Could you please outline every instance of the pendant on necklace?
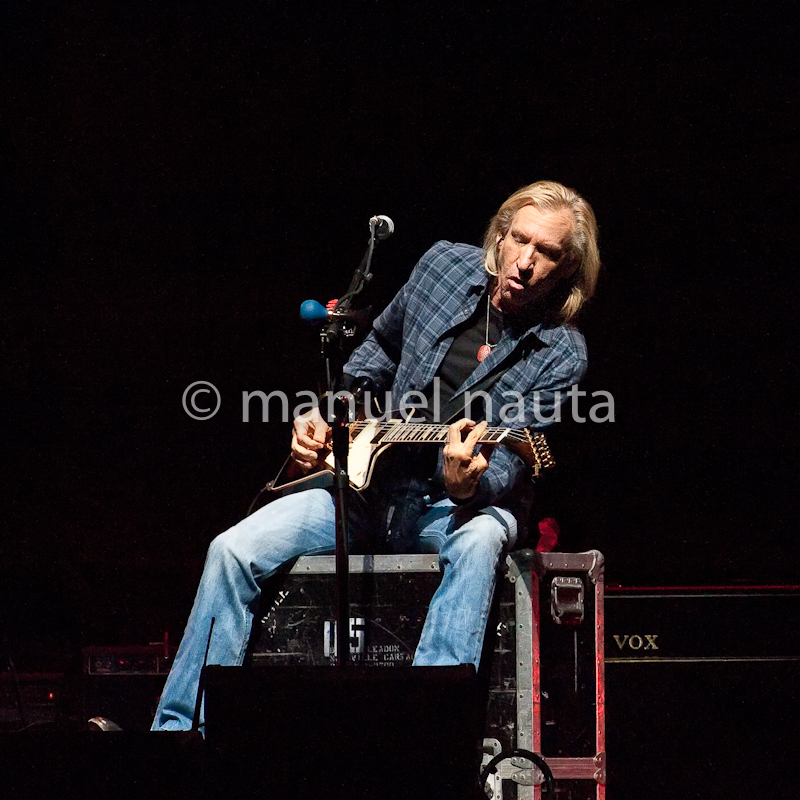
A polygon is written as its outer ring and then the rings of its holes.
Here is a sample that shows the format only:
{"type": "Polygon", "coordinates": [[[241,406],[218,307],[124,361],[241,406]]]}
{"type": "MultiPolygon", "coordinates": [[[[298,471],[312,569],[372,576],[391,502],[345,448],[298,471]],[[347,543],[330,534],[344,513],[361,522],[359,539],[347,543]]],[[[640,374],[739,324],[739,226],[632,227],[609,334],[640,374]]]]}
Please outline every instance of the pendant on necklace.
{"type": "Polygon", "coordinates": [[[477,359],[480,363],[489,356],[492,351],[493,347],[487,344],[483,344],[479,349],[477,355],[477,359]]]}

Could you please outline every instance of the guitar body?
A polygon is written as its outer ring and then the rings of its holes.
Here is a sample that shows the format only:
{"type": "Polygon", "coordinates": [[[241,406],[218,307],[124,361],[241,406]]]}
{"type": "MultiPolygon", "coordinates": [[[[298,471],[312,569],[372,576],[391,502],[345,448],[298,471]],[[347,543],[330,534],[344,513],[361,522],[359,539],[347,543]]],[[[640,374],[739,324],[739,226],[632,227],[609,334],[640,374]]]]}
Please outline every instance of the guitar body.
{"type": "MultiPolygon", "coordinates": [[[[368,487],[373,475],[375,463],[379,455],[391,446],[391,443],[375,441],[378,424],[377,420],[367,420],[359,426],[358,430],[352,437],[348,453],[348,462],[347,467],[350,487],[360,493],[368,487]]],[[[314,473],[293,479],[288,478],[287,473],[292,459],[287,459],[277,476],[266,487],[274,497],[314,488],[329,488],[333,485],[335,465],[334,455],[331,451],[325,460],[324,466],[314,473]]]]}

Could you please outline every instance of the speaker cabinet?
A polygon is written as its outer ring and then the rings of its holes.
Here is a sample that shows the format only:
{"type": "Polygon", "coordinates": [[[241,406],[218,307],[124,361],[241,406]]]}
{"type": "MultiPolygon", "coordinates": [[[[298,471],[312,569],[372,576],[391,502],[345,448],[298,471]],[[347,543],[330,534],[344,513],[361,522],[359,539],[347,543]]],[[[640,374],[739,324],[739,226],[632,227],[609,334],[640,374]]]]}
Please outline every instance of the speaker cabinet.
{"type": "Polygon", "coordinates": [[[606,684],[608,735],[608,792],[616,800],[675,800],[726,800],[736,797],[797,799],[800,795],[800,640],[796,634],[800,623],[800,592],[797,587],[698,587],[694,589],[610,589],[606,595],[606,684]]]}

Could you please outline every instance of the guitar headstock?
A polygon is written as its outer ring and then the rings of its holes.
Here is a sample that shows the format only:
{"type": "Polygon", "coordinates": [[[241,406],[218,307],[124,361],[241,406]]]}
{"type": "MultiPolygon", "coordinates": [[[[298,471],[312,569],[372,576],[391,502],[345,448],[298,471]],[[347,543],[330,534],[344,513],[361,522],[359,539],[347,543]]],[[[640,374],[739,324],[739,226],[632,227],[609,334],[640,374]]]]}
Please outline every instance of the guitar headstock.
{"type": "Polygon", "coordinates": [[[555,461],[545,437],[544,433],[536,433],[532,434],[525,428],[525,433],[530,447],[533,458],[532,468],[533,466],[534,475],[539,475],[542,469],[547,469],[555,466],[555,461]]]}

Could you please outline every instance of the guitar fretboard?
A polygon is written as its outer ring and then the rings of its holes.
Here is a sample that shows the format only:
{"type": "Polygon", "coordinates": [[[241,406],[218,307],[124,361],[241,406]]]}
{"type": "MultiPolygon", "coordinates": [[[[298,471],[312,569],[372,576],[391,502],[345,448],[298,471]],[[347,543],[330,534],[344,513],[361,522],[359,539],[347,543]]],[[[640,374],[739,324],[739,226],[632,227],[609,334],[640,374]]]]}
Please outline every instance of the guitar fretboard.
{"type": "MultiPolygon", "coordinates": [[[[425,423],[382,422],[376,425],[374,443],[442,443],[446,441],[449,428],[448,425],[425,423]]],[[[480,438],[478,443],[500,443],[505,440],[522,443],[527,440],[525,432],[505,427],[488,427],[480,438]]],[[[354,436],[362,432],[368,425],[369,421],[359,421],[349,426],[354,436]]]]}

